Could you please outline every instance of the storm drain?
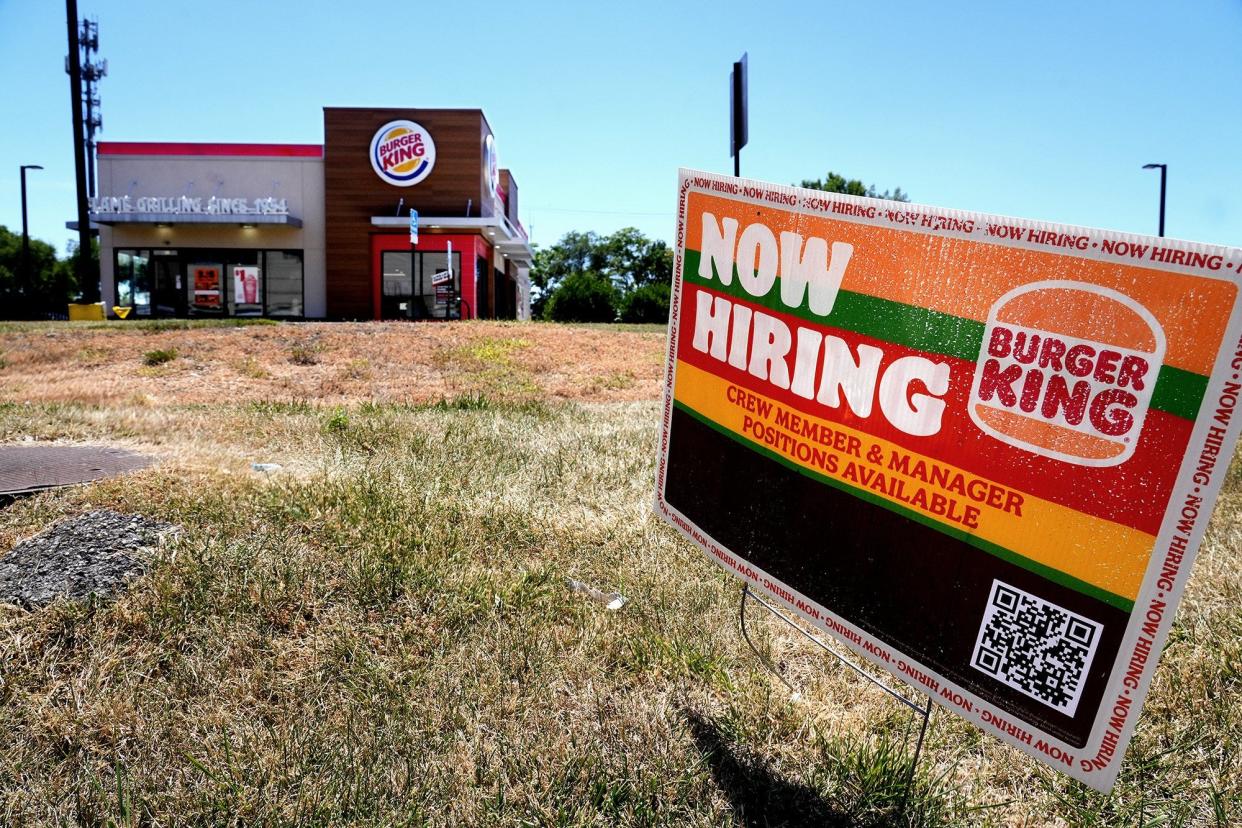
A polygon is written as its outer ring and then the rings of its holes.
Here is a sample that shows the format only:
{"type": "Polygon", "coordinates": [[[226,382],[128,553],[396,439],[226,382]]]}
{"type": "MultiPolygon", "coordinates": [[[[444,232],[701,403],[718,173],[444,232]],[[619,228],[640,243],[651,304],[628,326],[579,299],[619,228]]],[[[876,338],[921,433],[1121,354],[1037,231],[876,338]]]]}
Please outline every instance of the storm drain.
{"type": "Polygon", "coordinates": [[[122,591],[129,582],[147,571],[151,551],[177,529],[172,525],[135,515],[125,515],[109,510],[99,510],[63,520],[19,544],[0,558],[0,603],[14,604],[30,609],[41,607],[59,598],[84,599],[93,595],[106,599],[122,591]]]}
{"type": "Polygon", "coordinates": [[[11,445],[0,447],[0,496],[22,495],[46,489],[85,483],[143,468],[151,464],[153,458],[121,449],[96,446],[39,446],[11,445]]]}

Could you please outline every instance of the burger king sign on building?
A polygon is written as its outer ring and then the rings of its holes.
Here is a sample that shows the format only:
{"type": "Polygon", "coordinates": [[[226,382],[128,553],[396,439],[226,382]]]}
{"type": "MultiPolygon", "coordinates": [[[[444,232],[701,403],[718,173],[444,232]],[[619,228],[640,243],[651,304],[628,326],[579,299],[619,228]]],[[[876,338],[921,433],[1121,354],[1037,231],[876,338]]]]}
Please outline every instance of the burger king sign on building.
{"type": "Polygon", "coordinates": [[[394,186],[405,187],[416,185],[426,179],[434,168],[436,157],[435,143],[428,131],[418,123],[407,120],[393,120],[380,127],[373,136],[370,148],[371,165],[381,179],[394,186]]]}

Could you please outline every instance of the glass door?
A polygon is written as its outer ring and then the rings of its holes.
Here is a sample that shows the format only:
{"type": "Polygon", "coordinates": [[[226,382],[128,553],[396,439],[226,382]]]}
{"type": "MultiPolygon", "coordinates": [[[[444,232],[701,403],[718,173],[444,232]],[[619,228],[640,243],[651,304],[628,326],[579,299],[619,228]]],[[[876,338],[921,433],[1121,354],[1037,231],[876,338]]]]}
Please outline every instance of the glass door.
{"type": "Polygon", "coordinates": [[[175,256],[162,255],[164,251],[156,251],[153,260],[153,280],[152,315],[160,317],[184,317],[187,312],[185,291],[180,260],[175,256]]]}
{"type": "Polygon", "coordinates": [[[381,258],[382,295],[381,300],[381,319],[405,319],[420,318],[423,307],[422,302],[415,302],[415,281],[414,266],[418,260],[408,251],[384,251],[381,258]]]}
{"type": "Polygon", "coordinates": [[[459,306],[461,267],[461,252],[453,252],[451,260],[446,252],[424,252],[419,255],[419,266],[422,277],[416,285],[426,317],[440,319],[459,318],[459,306]]]}

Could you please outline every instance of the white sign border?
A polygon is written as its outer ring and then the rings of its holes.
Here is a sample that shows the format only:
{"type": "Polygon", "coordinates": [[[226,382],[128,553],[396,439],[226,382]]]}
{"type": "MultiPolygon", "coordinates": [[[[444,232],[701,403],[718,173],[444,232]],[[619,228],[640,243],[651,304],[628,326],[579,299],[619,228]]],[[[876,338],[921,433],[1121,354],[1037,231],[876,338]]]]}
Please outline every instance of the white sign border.
{"type": "Polygon", "coordinates": [[[1160,245],[1167,249],[1222,257],[1223,272],[1161,262],[1158,270],[1225,280],[1239,288],[1188,444],[1189,448],[1177,476],[1147,569],[1085,747],[1080,749],[1019,720],[1031,743],[983,717],[1009,722],[1015,718],[903,653],[901,661],[940,682],[940,692],[932,696],[941,706],[1039,760],[1106,794],[1115,782],[1210,517],[1200,509],[1190,534],[1183,536],[1184,548],[1171,584],[1160,583],[1176,525],[1175,516],[1190,497],[1201,497],[1201,503],[1214,506],[1242,427],[1242,413],[1235,411],[1228,425],[1209,483],[1195,486],[1192,477],[1212,423],[1211,416],[1228,383],[1242,380],[1242,249],[1133,234],[795,188],[681,168],[678,180],[678,215],[656,482],[654,511],[721,566],[874,665],[921,692],[927,691],[869,649],[896,650],[725,548],[664,499],[683,283],[688,195],[692,191],[805,213],[818,213],[839,221],[890,228],[895,227],[949,238],[967,238],[1008,247],[1067,254],[1030,240],[989,237],[983,228],[1001,223],[1026,231],[1047,231],[1087,237],[1093,248],[1067,253],[1077,259],[1092,259],[1144,266],[1130,257],[1103,253],[1102,241],[1160,245]],[[1142,617],[1153,601],[1164,601],[1165,607],[1136,688],[1124,687],[1126,668],[1137,657],[1142,617]],[[1032,744],[1036,739],[1075,758],[1070,766],[1054,765],[1032,744]],[[823,616],[820,620],[791,603],[764,582],[799,598],[823,616]],[[1124,698],[1126,714],[1119,729],[1110,727],[1110,716],[1124,698]],[[947,704],[946,689],[969,702],[972,709],[947,704]],[[859,638],[858,645],[826,623],[828,619],[859,638]],[[830,213],[836,203],[862,212],[830,213]],[[809,199],[825,206],[821,210],[809,209],[809,199]],[[897,222],[885,213],[908,217],[897,222]]]}

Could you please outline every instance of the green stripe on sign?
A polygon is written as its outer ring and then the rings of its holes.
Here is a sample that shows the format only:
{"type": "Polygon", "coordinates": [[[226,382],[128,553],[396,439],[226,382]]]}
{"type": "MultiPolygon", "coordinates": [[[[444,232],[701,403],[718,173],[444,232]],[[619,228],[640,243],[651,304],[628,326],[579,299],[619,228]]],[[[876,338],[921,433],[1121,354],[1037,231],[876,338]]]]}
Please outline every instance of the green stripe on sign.
{"type": "Polygon", "coordinates": [[[1133,601],[1076,578],[1056,569],[1029,559],[1010,550],[982,539],[913,510],[906,508],[873,493],[811,470],[719,424],[679,401],[674,401],[677,408],[710,428],[760,454],[819,483],[828,485],[965,543],[1063,586],[1093,598],[1127,613],[1133,609],[1133,601]]]}
{"type": "MultiPolygon", "coordinates": [[[[682,276],[687,283],[696,285],[819,325],[825,325],[929,353],[974,362],[980,353],[985,327],[984,323],[865,294],[843,290],[839,292],[831,314],[824,318],[810,311],[806,297],[798,308],[791,308],[781,300],[779,282],[763,297],[754,297],[742,287],[735,268],[730,285],[723,285],[713,263],[713,280],[699,277],[700,252],[687,249],[682,276]]],[[[1159,372],[1151,403],[1153,408],[1189,420],[1195,420],[1207,386],[1207,377],[1164,364],[1159,372]]]]}
{"type": "Polygon", "coordinates": [[[1161,366],[1153,393],[1151,404],[1153,408],[1192,421],[1197,417],[1209,380],[1201,375],[1165,364],[1161,366]]]}
{"type": "Polygon", "coordinates": [[[798,308],[792,309],[781,300],[779,279],[766,296],[757,298],[748,293],[737,278],[736,266],[730,285],[722,285],[713,263],[712,268],[715,278],[706,281],[698,275],[700,252],[687,250],[683,274],[686,281],[779,312],[926,352],[972,361],[978,357],[985,327],[983,323],[868,295],[844,290],[839,292],[832,313],[827,317],[821,317],[809,310],[807,297],[798,308]]]}

